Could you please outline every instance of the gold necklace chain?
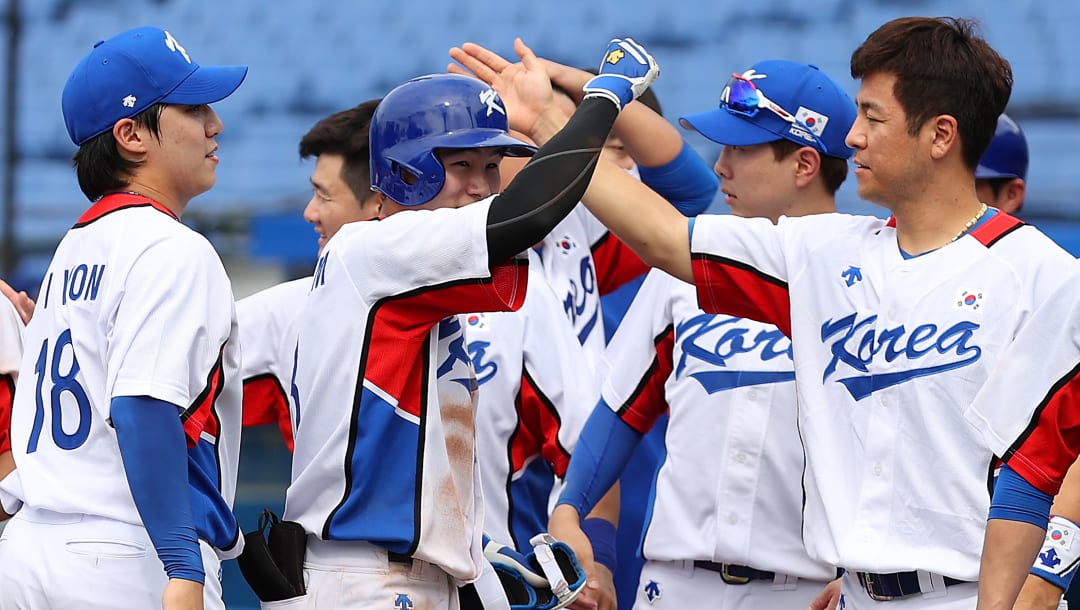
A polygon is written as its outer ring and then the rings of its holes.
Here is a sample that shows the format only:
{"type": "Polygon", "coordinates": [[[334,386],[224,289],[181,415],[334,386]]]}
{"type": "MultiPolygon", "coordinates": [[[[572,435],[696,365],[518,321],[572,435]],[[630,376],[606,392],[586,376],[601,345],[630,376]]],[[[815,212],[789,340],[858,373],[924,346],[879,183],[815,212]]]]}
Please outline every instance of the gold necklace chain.
{"type": "Polygon", "coordinates": [[[950,243],[954,242],[964,235],[983,217],[988,210],[988,207],[986,203],[982,203],[979,210],[950,241],[950,243]]]}

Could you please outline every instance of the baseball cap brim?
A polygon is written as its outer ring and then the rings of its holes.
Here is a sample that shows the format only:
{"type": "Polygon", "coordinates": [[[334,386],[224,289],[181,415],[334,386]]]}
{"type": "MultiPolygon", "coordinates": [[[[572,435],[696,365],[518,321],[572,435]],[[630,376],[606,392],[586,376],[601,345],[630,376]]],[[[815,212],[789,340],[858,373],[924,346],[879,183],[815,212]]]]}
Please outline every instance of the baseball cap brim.
{"type": "Polygon", "coordinates": [[[741,146],[748,146],[775,141],[785,137],[733,114],[722,108],[717,108],[709,111],[688,115],[679,119],[680,124],[687,129],[697,131],[707,138],[722,145],[741,146]]]}
{"type": "Polygon", "coordinates": [[[1002,172],[980,164],[976,168],[974,177],[978,180],[987,180],[1009,178],[1019,178],[1021,177],[1011,172],[1002,172]]]}
{"type": "Polygon", "coordinates": [[[227,97],[235,91],[245,79],[248,70],[248,66],[200,66],[182,81],[159,101],[170,104],[198,105],[215,103],[227,97]]]}

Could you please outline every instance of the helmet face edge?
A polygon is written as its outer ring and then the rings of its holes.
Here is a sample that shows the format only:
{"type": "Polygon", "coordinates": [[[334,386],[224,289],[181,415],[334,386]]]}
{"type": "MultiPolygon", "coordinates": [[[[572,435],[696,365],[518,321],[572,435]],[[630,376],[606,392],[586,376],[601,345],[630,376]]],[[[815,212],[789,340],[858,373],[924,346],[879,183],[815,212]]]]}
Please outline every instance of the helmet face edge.
{"type": "Polygon", "coordinates": [[[510,136],[505,107],[493,88],[477,79],[461,75],[439,74],[415,78],[397,87],[385,96],[375,111],[370,127],[371,186],[402,206],[419,206],[431,201],[440,191],[445,181],[445,171],[436,153],[436,149],[463,149],[500,147],[518,156],[531,154],[536,148],[510,136]],[[403,168],[413,175],[406,177],[402,172],[403,168]]]}

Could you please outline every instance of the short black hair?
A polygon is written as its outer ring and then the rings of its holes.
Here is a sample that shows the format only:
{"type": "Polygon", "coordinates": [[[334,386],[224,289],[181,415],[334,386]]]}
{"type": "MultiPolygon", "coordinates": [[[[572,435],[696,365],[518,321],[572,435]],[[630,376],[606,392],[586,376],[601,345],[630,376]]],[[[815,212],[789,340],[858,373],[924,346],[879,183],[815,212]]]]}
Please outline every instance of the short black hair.
{"type": "Polygon", "coordinates": [[[303,159],[328,153],[341,155],[344,160],[342,168],[342,178],[352,191],[357,200],[362,202],[371,193],[370,182],[370,154],[369,133],[372,116],[381,98],[365,101],[352,108],[335,113],[317,122],[302,138],[299,144],[299,155],[303,159]]]}
{"type": "MultiPolygon", "coordinates": [[[[76,171],[80,189],[90,201],[95,201],[108,193],[122,190],[128,186],[131,175],[142,163],[125,158],[120,154],[111,128],[81,145],[72,158],[72,164],[76,171]]],[[[130,118],[140,127],[146,127],[155,138],[160,137],[160,116],[166,104],[156,103],[130,118]]]]}

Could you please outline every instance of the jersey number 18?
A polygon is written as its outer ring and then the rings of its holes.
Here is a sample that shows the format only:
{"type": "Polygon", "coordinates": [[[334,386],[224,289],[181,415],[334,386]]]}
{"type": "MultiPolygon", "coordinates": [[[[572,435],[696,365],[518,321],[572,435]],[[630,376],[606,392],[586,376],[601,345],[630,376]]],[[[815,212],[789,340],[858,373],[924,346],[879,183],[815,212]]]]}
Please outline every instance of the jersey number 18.
{"type": "Polygon", "coordinates": [[[51,437],[58,448],[72,450],[81,446],[88,438],[91,418],[90,403],[85,391],[76,379],[80,369],[72,347],[70,365],[65,372],[61,372],[62,360],[65,349],[71,347],[72,342],[70,328],[60,334],[56,341],[50,363],[48,339],[43,341],[35,367],[35,373],[37,377],[35,399],[36,407],[34,421],[27,448],[27,454],[36,452],[45,417],[45,407],[43,403],[43,388],[46,375],[51,379],[50,390],[51,437]],[[77,406],[77,425],[73,433],[66,432],[63,420],[62,396],[65,392],[70,394],[77,406]]]}

